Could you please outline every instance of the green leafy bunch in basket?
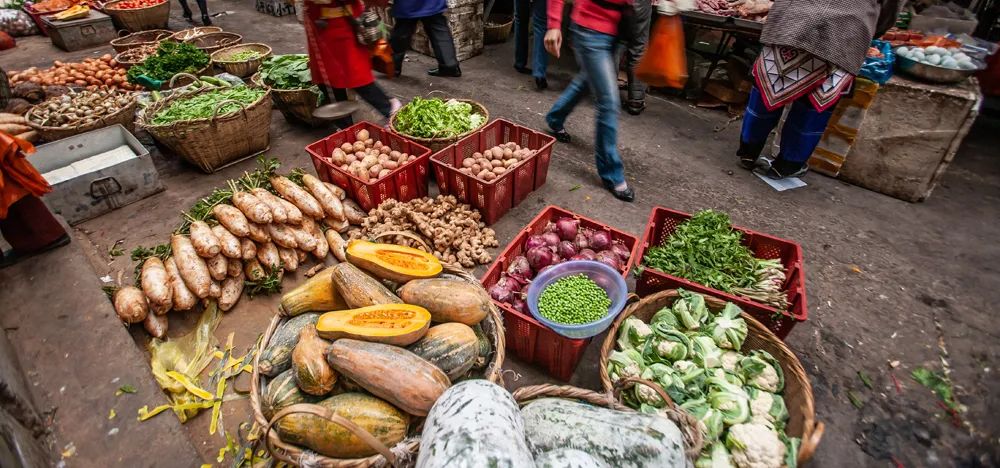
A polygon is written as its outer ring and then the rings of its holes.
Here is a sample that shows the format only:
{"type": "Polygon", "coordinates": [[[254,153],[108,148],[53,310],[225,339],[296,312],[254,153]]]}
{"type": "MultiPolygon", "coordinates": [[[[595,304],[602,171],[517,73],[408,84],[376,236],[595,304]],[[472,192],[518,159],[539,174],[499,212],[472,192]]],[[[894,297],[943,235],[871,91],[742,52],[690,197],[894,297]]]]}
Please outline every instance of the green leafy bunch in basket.
{"type": "Polygon", "coordinates": [[[190,44],[167,41],[162,41],[154,54],[149,56],[141,63],[135,65],[128,70],[127,75],[129,83],[140,84],[144,81],[141,77],[162,82],[169,80],[178,73],[195,73],[203,69],[209,64],[210,58],[205,52],[190,44]]]}
{"type": "Polygon", "coordinates": [[[422,138],[452,138],[480,127],[485,123],[485,117],[475,111],[471,104],[453,99],[447,101],[437,98],[424,99],[420,97],[416,97],[396,114],[394,124],[395,130],[406,135],[422,138]]]}

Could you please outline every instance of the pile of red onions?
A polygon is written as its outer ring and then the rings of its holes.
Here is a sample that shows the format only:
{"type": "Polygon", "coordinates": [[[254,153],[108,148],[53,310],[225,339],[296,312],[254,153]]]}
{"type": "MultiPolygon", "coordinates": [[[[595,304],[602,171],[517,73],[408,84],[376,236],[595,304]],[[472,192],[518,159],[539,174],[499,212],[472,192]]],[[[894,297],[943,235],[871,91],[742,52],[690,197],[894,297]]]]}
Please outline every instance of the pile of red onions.
{"type": "Polygon", "coordinates": [[[539,273],[552,266],[567,260],[594,260],[604,263],[618,271],[623,271],[632,252],[622,244],[613,241],[609,232],[601,230],[593,230],[580,226],[579,220],[564,218],[548,224],[542,233],[530,236],[524,243],[524,255],[515,257],[496,283],[488,291],[494,300],[508,304],[518,311],[525,314],[529,313],[525,299],[530,281],[539,273]]]}

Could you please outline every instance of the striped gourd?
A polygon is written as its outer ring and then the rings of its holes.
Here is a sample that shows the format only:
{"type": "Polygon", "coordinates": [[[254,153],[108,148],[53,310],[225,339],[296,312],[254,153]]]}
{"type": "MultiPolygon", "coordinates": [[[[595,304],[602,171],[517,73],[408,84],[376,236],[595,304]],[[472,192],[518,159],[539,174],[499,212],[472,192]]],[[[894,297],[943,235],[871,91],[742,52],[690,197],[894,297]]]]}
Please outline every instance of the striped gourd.
{"type": "Polygon", "coordinates": [[[466,374],[475,363],[478,355],[478,340],[475,332],[468,326],[461,323],[454,322],[441,324],[430,328],[424,337],[409,347],[410,351],[440,368],[453,381],[466,374]]]}

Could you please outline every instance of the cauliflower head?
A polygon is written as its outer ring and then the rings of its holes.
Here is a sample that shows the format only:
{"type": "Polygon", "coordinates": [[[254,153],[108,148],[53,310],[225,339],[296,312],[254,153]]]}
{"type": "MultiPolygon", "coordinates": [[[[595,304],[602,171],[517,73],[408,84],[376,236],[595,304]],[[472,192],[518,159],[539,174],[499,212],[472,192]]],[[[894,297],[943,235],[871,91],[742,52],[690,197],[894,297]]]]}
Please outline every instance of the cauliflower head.
{"type": "Polygon", "coordinates": [[[785,461],[786,447],[776,432],[770,427],[755,423],[747,423],[730,426],[725,442],[730,451],[732,461],[740,468],[781,468],[785,461]]]}

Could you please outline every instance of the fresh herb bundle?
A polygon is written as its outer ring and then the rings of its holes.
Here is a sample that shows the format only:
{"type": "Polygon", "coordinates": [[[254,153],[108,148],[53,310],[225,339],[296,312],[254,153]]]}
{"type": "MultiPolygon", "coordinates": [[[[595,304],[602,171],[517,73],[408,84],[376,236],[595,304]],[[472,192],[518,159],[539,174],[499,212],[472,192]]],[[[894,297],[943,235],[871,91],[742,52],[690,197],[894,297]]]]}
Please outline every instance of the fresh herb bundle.
{"type": "Polygon", "coordinates": [[[209,63],[209,57],[205,52],[190,44],[167,41],[163,41],[159,45],[155,54],[148,57],[141,63],[135,65],[128,70],[127,75],[129,83],[137,83],[138,77],[144,75],[155,80],[166,81],[178,73],[194,73],[206,67],[209,63]]]}

